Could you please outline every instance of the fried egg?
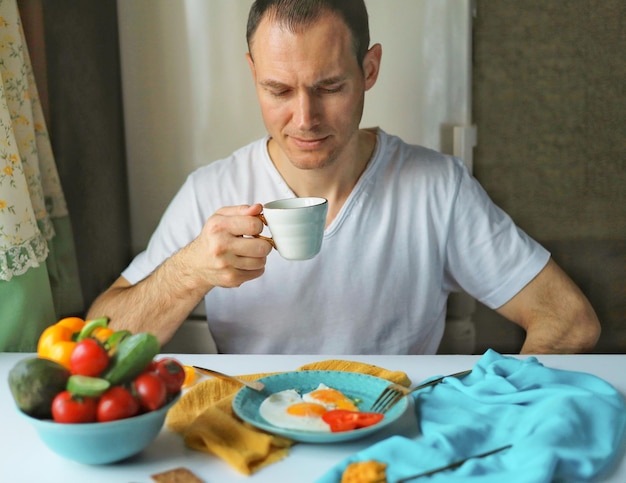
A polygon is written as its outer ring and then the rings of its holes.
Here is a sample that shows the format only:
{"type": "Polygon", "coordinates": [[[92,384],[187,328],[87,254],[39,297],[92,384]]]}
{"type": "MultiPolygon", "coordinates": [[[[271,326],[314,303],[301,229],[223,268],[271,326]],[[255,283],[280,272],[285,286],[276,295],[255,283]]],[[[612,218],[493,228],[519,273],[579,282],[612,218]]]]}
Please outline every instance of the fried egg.
{"type": "Polygon", "coordinates": [[[322,420],[322,415],[326,412],[333,409],[346,409],[358,411],[356,405],[342,393],[321,383],[315,390],[302,395],[297,391],[293,389],[284,390],[271,395],[262,402],[259,408],[260,416],[273,425],[286,429],[320,432],[330,432],[330,426],[322,420]]]}
{"type": "Polygon", "coordinates": [[[317,389],[303,395],[302,398],[305,402],[316,403],[324,406],[326,410],[339,409],[358,411],[357,407],[351,399],[347,398],[344,394],[337,390],[329,387],[322,383],[320,383],[317,389]]]}

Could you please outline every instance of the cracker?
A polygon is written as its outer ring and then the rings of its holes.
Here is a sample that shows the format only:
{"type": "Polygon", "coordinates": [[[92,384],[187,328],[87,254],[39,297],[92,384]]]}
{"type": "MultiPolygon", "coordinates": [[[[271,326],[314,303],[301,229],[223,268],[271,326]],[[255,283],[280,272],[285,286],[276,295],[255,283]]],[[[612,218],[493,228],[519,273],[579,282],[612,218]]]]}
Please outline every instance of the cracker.
{"type": "Polygon", "coordinates": [[[205,483],[201,479],[197,477],[194,473],[186,468],[180,467],[174,469],[163,472],[156,474],[150,476],[155,482],[160,483],[205,483]]]}

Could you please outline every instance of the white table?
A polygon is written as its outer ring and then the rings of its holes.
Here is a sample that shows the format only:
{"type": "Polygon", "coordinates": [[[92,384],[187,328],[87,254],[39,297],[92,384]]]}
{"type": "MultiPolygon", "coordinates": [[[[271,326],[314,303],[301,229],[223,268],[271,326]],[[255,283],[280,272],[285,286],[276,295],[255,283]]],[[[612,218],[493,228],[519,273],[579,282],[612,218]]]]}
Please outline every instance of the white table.
{"type": "MultiPolygon", "coordinates": [[[[180,466],[187,467],[207,483],[219,483],[240,481],[277,483],[294,481],[294,476],[298,475],[297,481],[313,481],[347,456],[393,434],[400,434],[415,438],[418,434],[417,422],[410,408],[395,424],[368,438],[357,442],[328,445],[297,444],[292,448],[289,456],[282,461],[267,467],[250,477],[242,476],[221,460],[208,454],[191,450],[185,447],[181,436],[164,429],[152,445],[139,455],[123,462],[101,466],[86,466],[63,459],[48,449],[40,440],[32,427],[15,413],[16,407],[6,384],[8,372],[15,362],[29,354],[0,353],[0,376],[5,382],[0,394],[0,481],[10,483],[75,483],[152,483],[150,475],[180,466]]],[[[235,375],[240,374],[293,370],[304,364],[324,359],[345,359],[371,363],[388,369],[405,371],[415,384],[431,376],[459,371],[473,366],[480,356],[336,356],[220,355],[174,355],[182,363],[200,365],[235,375]]],[[[548,367],[586,372],[599,376],[613,385],[626,399],[626,355],[554,355],[538,357],[548,367]]],[[[599,481],[621,483],[626,482],[626,459],[624,455],[609,476],[599,481]]]]}

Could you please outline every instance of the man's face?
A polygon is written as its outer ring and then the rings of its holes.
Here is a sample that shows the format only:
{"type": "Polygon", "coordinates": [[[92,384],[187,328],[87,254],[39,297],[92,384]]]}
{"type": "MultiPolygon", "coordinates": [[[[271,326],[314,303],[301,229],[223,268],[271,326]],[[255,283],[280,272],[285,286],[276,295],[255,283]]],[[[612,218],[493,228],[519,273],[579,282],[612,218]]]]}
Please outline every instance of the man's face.
{"type": "Polygon", "coordinates": [[[302,169],[314,169],[332,165],[336,161],[349,143],[356,143],[357,135],[363,109],[364,93],[370,86],[357,62],[352,48],[350,31],[342,21],[327,13],[315,24],[298,33],[289,32],[278,23],[268,21],[267,17],[262,20],[253,38],[249,60],[255,82],[263,118],[267,130],[280,149],[279,155],[287,158],[293,166],[302,169]]]}

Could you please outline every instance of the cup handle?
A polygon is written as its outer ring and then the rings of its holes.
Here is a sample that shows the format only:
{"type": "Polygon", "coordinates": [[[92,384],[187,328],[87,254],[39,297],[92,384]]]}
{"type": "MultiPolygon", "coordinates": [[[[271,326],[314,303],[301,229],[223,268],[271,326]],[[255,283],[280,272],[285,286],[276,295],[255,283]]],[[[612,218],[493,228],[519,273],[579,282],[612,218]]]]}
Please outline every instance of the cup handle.
{"type": "MultiPolygon", "coordinates": [[[[266,241],[275,249],[277,249],[276,245],[273,239],[269,237],[263,236],[259,234],[260,235],[254,235],[255,238],[258,238],[266,241]]],[[[264,224],[264,225],[268,226],[268,224],[263,214],[256,215],[256,217],[260,219],[264,224]]]]}

